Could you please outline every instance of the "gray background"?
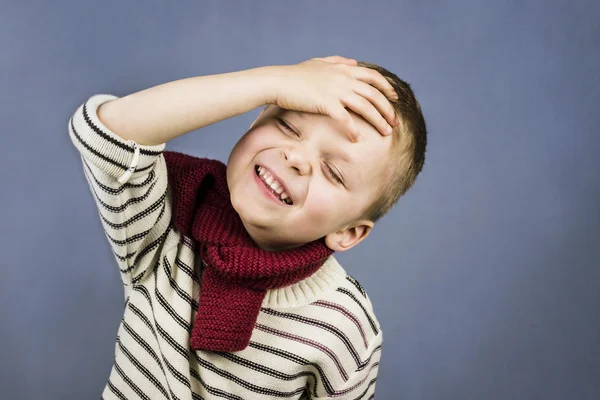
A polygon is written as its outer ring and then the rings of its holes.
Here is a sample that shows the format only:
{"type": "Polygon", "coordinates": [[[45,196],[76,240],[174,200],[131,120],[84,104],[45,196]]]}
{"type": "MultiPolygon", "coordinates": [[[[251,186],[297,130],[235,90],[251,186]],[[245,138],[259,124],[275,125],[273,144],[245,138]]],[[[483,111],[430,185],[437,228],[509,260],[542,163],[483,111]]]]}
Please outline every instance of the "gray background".
{"type": "MultiPolygon", "coordinates": [[[[0,8],[0,88],[2,223],[0,298],[0,383],[2,399],[98,399],[106,382],[112,362],[116,331],[122,314],[123,294],[116,268],[84,177],[80,160],[68,137],[67,122],[77,106],[94,93],[110,93],[121,96],[164,82],[185,77],[233,71],[262,65],[296,63],[312,57],[339,54],[384,65],[411,83],[423,107],[429,128],[429,146],[426,165],[415,186],[378,225],[366,243],[338,257],[344,267],[366,287],[384,331],[384,347],[376,391],[377,399],[600,399],[600,180],[598,175],[600,86],[600,1],[513,1],[294,1],[134,2],[106,1],[2,1],[0,8]]],[[[255,111],[176,139],[167,148],[226,161],[231,148],[256,115],[255,111]]]]}

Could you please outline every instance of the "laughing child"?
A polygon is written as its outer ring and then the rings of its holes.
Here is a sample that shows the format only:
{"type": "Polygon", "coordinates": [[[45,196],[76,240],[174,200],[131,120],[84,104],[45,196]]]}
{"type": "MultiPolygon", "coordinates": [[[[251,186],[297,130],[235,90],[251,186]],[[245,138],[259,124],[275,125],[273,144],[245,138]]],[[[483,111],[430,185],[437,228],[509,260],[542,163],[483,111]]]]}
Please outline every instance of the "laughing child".
{"type": "Polygon", "coordinates": [[[366,239],[376,223],[413,184],[425,161],[426,127],[418,102],[408,84],[379,66],[336,56],[312,59],[296,65],[262,67],[238,72],[176,80],[120,98],[110,95],[94,95],[81,105],[69,121],[69,135],[82,159],[84,173],[96,202],[105,232],[121,272],[127,302],[117,336],[114,364],[102,397],[106,399],[373,399],[382,345],[382,331],[365,290],[335,259],[332,253],[346,251],[366,239]],[[262,106],[262,112],[233,148],[226,165],[218,161],[165,151],[165,144],[178,136],[262,106]]]}

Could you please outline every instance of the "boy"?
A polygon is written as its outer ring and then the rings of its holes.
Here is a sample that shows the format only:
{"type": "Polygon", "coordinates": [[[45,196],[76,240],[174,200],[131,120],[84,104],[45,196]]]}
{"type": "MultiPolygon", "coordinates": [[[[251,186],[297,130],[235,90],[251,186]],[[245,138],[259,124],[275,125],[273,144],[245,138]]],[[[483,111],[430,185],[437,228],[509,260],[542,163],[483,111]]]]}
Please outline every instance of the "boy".
{"type": "Polygon", "coordinates": [[[413,183],[423,164],[427,133],[418,102],[407,84],[380,67],[336,56],[312,59],[296,65],[264,67],[239,72],[174,81],[121,98],[96,94],[79,107],[69,122],[69,135],[82,157],[83,167],[124,282],[126,304],[116,343],[114,364],[103,394],[103,399],[278,399],[373,398],[383,336],[369,299],[361,285],[343,270],[331,253],[350,249],[365,239],[377,221],[413,183]],[[264,110],[232,150],[226,167],[221,163],[163,151],[167,141],[186,133],[266,104],[264,110]]]}

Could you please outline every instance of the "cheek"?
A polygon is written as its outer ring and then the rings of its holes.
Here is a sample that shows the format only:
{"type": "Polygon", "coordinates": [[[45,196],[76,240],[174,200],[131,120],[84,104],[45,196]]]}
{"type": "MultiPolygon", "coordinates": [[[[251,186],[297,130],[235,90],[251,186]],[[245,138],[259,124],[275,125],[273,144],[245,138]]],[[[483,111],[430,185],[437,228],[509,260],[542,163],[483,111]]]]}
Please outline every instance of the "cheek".
{"type": "Polygon", "coordinates": [[[228,164],[237,164],[243,161],[251,155],[253,146],[252,135],[248,133],[239,140],[231,151],[229,159],[228,164]]]}
{"type": "Polygon", "coordinates": [[[228,164],[235,164],[246,163],[252,160],[260,152],[276,146],[278,136],[273,129],[267,126],[251,129],[237,142],[232,151],[229,158],[228,164]]]}
{"type": "Polygon", "coordinates": [[[324,221],[337,220],[338,215],[344,212],[343,206],[344,202],[340,193],[336,193],[336,189],[328,187],[325,184],[318,187],[312,187],[309,200],[306,205],[311,219],[326,222],[324,221]]]}

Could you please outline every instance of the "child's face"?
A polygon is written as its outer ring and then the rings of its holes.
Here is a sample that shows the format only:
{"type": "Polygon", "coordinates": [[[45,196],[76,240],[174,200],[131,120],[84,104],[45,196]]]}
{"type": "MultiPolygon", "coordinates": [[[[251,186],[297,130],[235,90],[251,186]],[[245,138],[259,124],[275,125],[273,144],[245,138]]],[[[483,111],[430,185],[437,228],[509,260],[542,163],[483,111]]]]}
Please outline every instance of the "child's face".
{"type": "Polygon", "coordinates": [[[376,191],[382,183],[391,143],[391,136],[383,136],[371,125],[357,114],[351,113],[362,137],[359,142],[353,143],[335,120],[325,115],[288,111],[275,106],[268,106],[257,119],[246,134],[240,139],[230,154],[227,169],[227,180],[233,206],[240,216],[249,234],[261,248],[279,250],[295,247],[324,237],[328,247],[335,251],[344,251],[356,245],[366,237],[373,225],[372,221],[358,219],[375,198],[376,191]],[[269,171],[283,184],[293,204],[287,204],[269,190],[257,170],[258,165],[269,171]],[[328,166],[345,182],[340,184],[332,174],[328,166]],[[287,124],[293,131],[285,129],[287,124]]]}

